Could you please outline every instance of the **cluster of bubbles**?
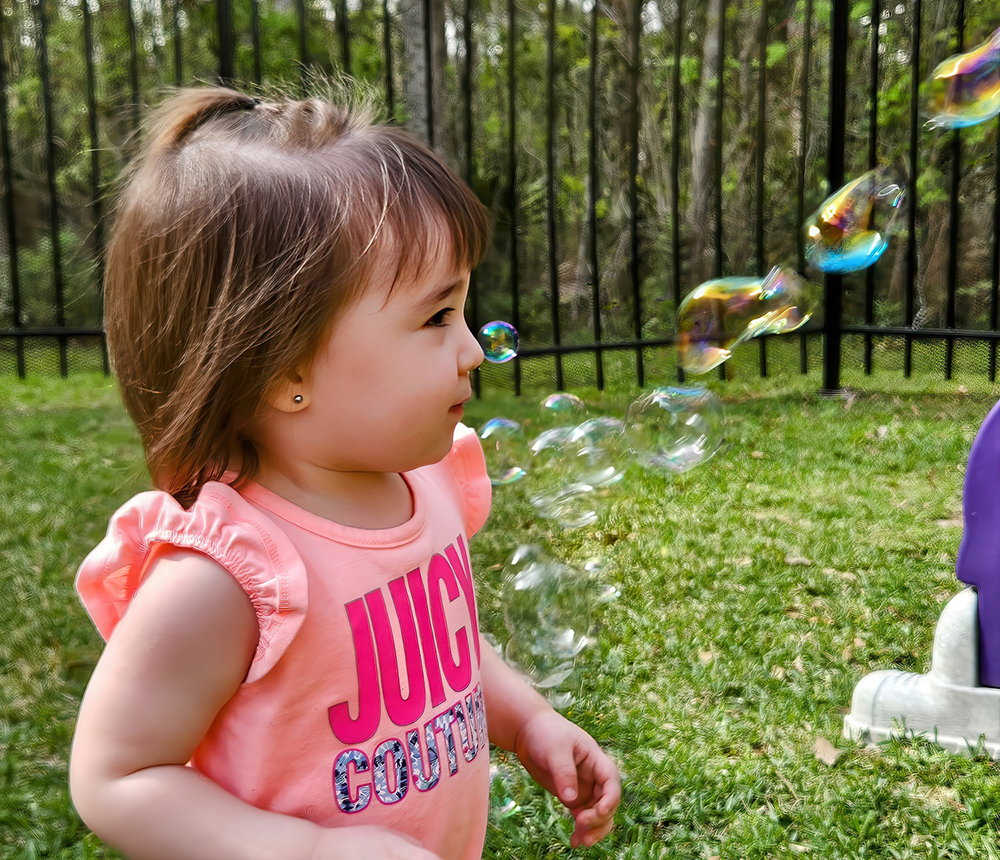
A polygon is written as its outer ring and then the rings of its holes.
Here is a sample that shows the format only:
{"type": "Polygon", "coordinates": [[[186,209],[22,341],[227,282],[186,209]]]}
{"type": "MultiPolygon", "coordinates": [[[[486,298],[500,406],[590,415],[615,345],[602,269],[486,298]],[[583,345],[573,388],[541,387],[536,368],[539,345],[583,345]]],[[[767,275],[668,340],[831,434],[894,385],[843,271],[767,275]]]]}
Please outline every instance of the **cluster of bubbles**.
{"type": "MultiPolygon", "coordinates": [[[[641,395],[629,405],[622,418],[591,415],[581,398],[567,392],[550,395],[541,402],[537,418],[523,425],[504,416],[490,419],[479,430],[491,482],[496,486],[519,484],[530,488],[527,496],[538,515],[567,530],[589,526],[598,521],[597,503],[635,464],[649,470],[682,473],[708,461],[722,447],[723,418],[720,400],[704,388],[663,387],[641,395]],[[536,431],[530,440],[526,426],[536,431]]],[[[505,661],[519,671],[559,709],[569,705],[580,682],[579,670],[595,640],[595,617],[600,606],[621,596],[617,585],[606,582],[599,560],[593,560],[580,568],[555,558],[536,543],[518,546],[504,569],[500,600],[508,639],[500,652],[505,661]]],[[[502,817],[516,809],[508,787],[497,789],[505,798],[495,813],[502,817]]]]}
{"type": "Polygon", "coordinates": [[[620,595],[617,585],[603,582],[601,565],[595,560],[579,568],[557,559],[537,544],[522,544],[516,550],[504,568],[501,595],[504,623],[509,635],[507,643],[501,652],[505,661],[523,674],[557,708],[567,708],[573,701],[573,691],[579,686],[581,670],[586,653],[596,642],[597,616],[600,605],[616,600],[620,595]]]}
{"type": "Polygon", "coordinates": [[[530,424],[539,430],[531,440],[522,424],[505,417],[490,418],[478,431],[493,486],[509,485],[529,477],[530,501],[540,516],[555,520],[565,528],[578,528],[593,524],[599,518],[594,506],[600,494],[621,480],[632,462],[651,470],[681,473],[706,462],[720,450],[723,440],[723,416],[720,400],[704,387],[659,387],[638,397],[627,408],[622,419],[610,416],[590,416],[584,402],[574,394],[562,393],[549,396],[540,404],[538,419],[530,424]]]}
{"type": "MultiPolygon", "coordinates": [[[[793,332],[812,317],[820,305],[820,287],[806,282],[787,269],[775,268],[764,278],[735,277],[707,280],[685,298],[678,310],[678,364],[689,373],[704,373],[727,360],[736,346],[756,336],[793,332]]],[[[829,196],[804,224],[806,262],[823,274],[845,274],[863,270],[877,262],[905,221],[907,201],[904,179],[890,168],[881,165],[853,179],[829,196]]],[[[974,50],[948,58],[934,69],[928,89],[929,128],[958,129],[980,124],[1000,116],[1000,28],[974,50]]]]}
{"type": "Polygon", "coordinates": [[[980,124],[1000,116],[1000,27],[987,41],[972,51],[956,55],[939,64],[932,73],[928,100],[931,117],[928,122],[929,128],[958,129],[980,124]]]}

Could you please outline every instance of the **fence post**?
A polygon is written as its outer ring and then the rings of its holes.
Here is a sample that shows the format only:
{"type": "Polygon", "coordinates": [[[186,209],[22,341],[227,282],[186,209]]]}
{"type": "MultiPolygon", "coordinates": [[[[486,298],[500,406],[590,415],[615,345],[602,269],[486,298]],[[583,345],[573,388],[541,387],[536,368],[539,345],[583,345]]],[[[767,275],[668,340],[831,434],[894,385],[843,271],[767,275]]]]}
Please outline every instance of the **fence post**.
{"type": "MultiPolygon", "coordinates": [[[[833,0],[831,12],[830,107],[827,170],[830,194],[843,185],[846,135],[848,20],[848,0],[833,0]]],[[[834,397],[840,389],[842,296],[843,275],[826,275],[824,281],[824,317],[823,384],[821,394],[834,397]]]]}
{"type": "Polygon", "coordinates": [[[232,12],[229,0],[216,0],[217,27],[219,42],[219,73],[220,83],[226,86],[231,86],[235,77],[234,68],[234,53],[232,12]]]}

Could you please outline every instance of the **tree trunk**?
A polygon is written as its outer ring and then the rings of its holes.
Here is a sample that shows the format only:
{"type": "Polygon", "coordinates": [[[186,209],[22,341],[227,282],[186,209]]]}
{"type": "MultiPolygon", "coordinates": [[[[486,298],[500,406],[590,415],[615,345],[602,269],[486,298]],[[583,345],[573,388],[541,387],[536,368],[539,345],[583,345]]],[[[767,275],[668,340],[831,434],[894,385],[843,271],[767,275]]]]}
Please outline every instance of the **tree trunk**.
{"type": "Polygon", "coordinates": [[[408,117],[407,126],[432,146],[437,152],[450,158],[455,154],[443,151],[447,136],[443,133],[444,69],[447,61],[445,39],[445,0],[404,0],[400,7],[404,49],[404,92],[408,117]],[[431,72],[428,76],[428,52],[431,60],[431,72]],[[428,32],[430,36],[430,52],[427,45],[428,32]]]}
{"type": "Polygon", "coordinates": [[[719,142],[714,139],[715,118],[718,107],[717,88],[720,73],[719,38],[718,26],[721,4],[713,2],[709,8],[701,64],[701,77],[697,102],[697,115],[692,144],[692,156],[690,201],[686,218],[688,234],[691,238],[690,246],[691,258],[690,264],[691,282],[697,284],[710,277],[712,266],[712,247],[709,239],[712,234],[709,224],[716,192],[714,169],[714,151],[719,142]]]}

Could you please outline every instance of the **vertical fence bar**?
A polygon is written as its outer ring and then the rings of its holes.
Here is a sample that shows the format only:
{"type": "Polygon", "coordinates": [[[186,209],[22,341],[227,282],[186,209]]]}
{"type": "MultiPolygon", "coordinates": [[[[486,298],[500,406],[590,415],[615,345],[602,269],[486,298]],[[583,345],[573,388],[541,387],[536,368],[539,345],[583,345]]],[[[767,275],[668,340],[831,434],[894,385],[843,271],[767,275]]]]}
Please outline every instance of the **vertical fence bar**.
{"type": "MultiPolygon", "coordinates": [[[[422,0],[424,36],[425,74],[425,85],[428,143],[432,149],[435,145],[433,86],[433,49],[432,42],[433,28],[431,18],[431,5],[430,0],[422,0]]],[[[513,81],[514,71],[512,65],[511,70],[511,81],[513,81]]],[[[513,53],[513,42],[510,49],[513,53]]]]}
{"type": "MultiPolygon", "coordinates": [[[[0,157],[2,161],[4,180],[2,196],[7,232],[12,298],[11,316],[13,329],[22,328],[18,246],[16,230],[16,212],[13,195],[14,174],[9,124],[9,110],[7,92],[9,74],[5,46],[14,44],[14,40],[8,32],[8,26],[13,30],[13,21],[8,25],[2,9],[0,9],[0,157]]],[[[15,351],[18,377],[24,379],[26,375],[23,337],[15,337],[15,351]]]]}
{"type": "MultiPolygon", "coordinates": [[[[913,29],[911,35],[910,139],[909,146],[909,186],[910,202],[908,210],[908,235],[905,298],[905,327],[912,328],[914,323],[915,285],[917,274],[917,246],[916,221],[918,204],[917,197],[917,183],[919,172],[919,113],[920,59],[922,20],[922,0],[912,0],[913,29]]],[[[909,378],[912,372],[912,335],[906,334],[904,345],[904,377],[909,378]]]]}
{"type": "MultiPolygon", "coordinates": [[[[683,0],[677,0],[674,33],[674,46],[672,78],[671,133],[671,161],[670,165],[671,187],[670,193],[672,273],[675,320],[682,300],[681,277],[680,209],[679,188],[680,164],[680,117],[681,83],[680,68],[682,57],[682,42],[683,34],[682,21],[684,13],[683,0]]],[[[684,368],[677,362],[677,382],[684,382],[684,368]]]]}
{"type": "MultiPolygon", "coordinates": [[[[809,95],[811,75],[811,51],[813,0],[806,0],[804,31],[803,70],[802,90],[800,96],[800,129],[801,155],[798,165],[797,228],[797,255],[799,272],[804,272],[806,267],[804,221],[805,223],[805,188],[806,160],[808,151],[809,111],[809,95]]],[[[800,374],[808,373],[808,343],[806,334],[799,333],[799,356],[800,374]]]]}
{"type": "MultiPolygon", "coordinates": [[[[388,116],[390,120],[395,120],[395,115],[391,28],[391,19],[388,0],[383,0],[383,49],[385,60],[386,98],[388,116]]],[[[466,63],[470,63],[469,47],[471,43],[471,20],[469,14],[469,4],[466,3],[466,17],[465,36],[467,52],[466,57],[466,63]]]]}
{"type": "MultiPolygon", "coordinates": [[[[722,156],[725,67],[725,18],[727,5],[725,0],[717,0],[718,56],[718,70],[716,90],[715,117],[714,168],[714,250],[713,277],[721,277],[723,260],[722,247],[723,231],[722,208],[722,179],[723,171],[722,156]]],[[[726,368],[724,363],[719,365],[718,374],[720,380],[726,381],[726,368]]]]}
{"type": "MultiPolygon", "coordinates": [[[[60,234],[59,209],[55,164],[56,154],[54,121],[52,107],[51,79],[48,50],[48,18],[44,0],[33,0],[38,15],[40,28],[39,51],[39,65],[46,138],[46,177],[49,205],[49,222],[52,246],[53,279],[56,303],[56,319],[58,327],[62,328],[66,325],[65,314],[64,287],[60,234]]],[[[61,334],[58,338],[60,376],[68,377],[67,348],[67,337],[61,334]]]]}
{"type": "Polygon", "coordinates": [[[182,70],[183,58],[181,38],[180,15],[180,0],[172,0],[172,23],[175,85],[178,87],[182,86],[183,80],[182,70]]]}
{"type": "MultiPolygon", "coordinates": [[[[547,222],[547,239],[550,303],[553,343],[557,347],[561,344],[560,327],[560,300],[557,245],[555,176],[556,170],[555,142],[556,132],[555,87],[556,64],[555,51],[556,13],[556,0],[548,0],[546,42],[546,170],[547,222]]],[[[562,353],[555,352],[556,388],[561,391],[564,387],[562,353]]]]}
{"type": "Polygon", "coordinates": [[[727,4],[724,0],[716,0],[718,20],[718,73],[716,87],[714,161],[715,185],[714,238],[715,239],[713,277],[722,277],[722,245],[723,231],[722,208],[722,176],[723,172],[722,155],[723,125],[723,105],[725,74],[725,37],[726,33],[725,20],[727,4]]]}
{"type": "MultiPolygon", "coordinates": [[[[952,135],[952,144],[949,234],[949,252],[947,268],[947,294],[945,327],[949,329],[957,328],[956,299],[958,272],[960,211],[961,162],[962,158],[961,131],[957,128],[952,135]]],[[[957,50],[960,54],[964,49],[965,0],[958,0],[958,8],[956,26],[958,43],[957,50]]],[[[954,338],[945,337],[945,378],[951,380],[953,371],[954,338]]]]}
{"type": "MultiPolygon", "coordinates": [[[[633,298],[633,323],[635,340],[642,341],[642,319],[641,288],[639,262],[638,211],[639,129],[640,124],[638,94],[638,82],[640,71],[640,43],[642,0],[633,0],[631,7],[632,24],[629,35],[629,75],[628,82],[630,127],[629,132],[629,209],[630,253],[629,266],[633,298]]],[[[641,389],[644,385],[644,365],[642,345],[636,346],[636,382],[641,389]]]]}
{"type": "MultiPolygon", "coordinates": [[[[764,176],[766,138],[765,140],[766,120],[765,116],[766,98],[766,66],[769,29],[768,20],[768,0],[761,0],[759,31],[759,63],[756,141],[755,231],[756,261],[758,276],[765,276],[766,270],[764,231],[764,213],[765,199],[764,176]]],[[[767,338],[762,336],[758,338],[759,360],[759,373],[762,378],[767,376],[767,338]]]]}
{"type": "Polygon", "coordinates": [[[252,67],[253,80],[259,87],[262,83],[261,41],[260,8],[260,0],[250,0],[251,14],[252,67]]]}
{"type": "MultiPolygon", "coordinates": [[[[833,0],[831,10],[830,104],[827,170],[830,190],[843,186],[846,136],[848,23],[848,0],[833,0]]],[[[840,389],[842,294],[843,275],[826,275],[824,281],[824,339],[823,394],[835,395],[840,389]]]]}
{"type": "MultiPolygon", "coordinates": [[[[869,98],[868,169],[874,169],[877,163],[878,103],[879,45],[879,29],[881,25],[881,0],[872,0],[870,15],[871,19],[869,98]]],[[[865,272],[865,298],[864,319],[867,326],[874,325],[874,293],[875,287],[874,266],[869,266],[865,272]]],[[[864,373],[870,376],[872,372],[873,342],[872,335],[866,331],[864,338],[864,373]]]]}
{"type": "MultiPolygon", "coordinates": [[[[470,187],[474,187],[475,169],[473,161],[472,106],[472,73],[474,60],[473,53],[474,44],[472,37],[472,0],[466,0],[463,12],[463,34],[464,60],[461,70],[460,81],[463,123],[464,173],[465,181],[470,187]]],[[[470,314],[474,327],[479,327],[479,283],[477,272],[473,271],[470,276],[469,296],[470,300],[470,314]]],[[[481,380],[478,371],[473,374],[473,384],[476,397],[481,397],[481,380]]],[[[387,99],[390,105],[390,116],[392,108],[391,74],[387,74],[387,99]]],[[[387,41],[386,46],[386,65],[390,68],[389,53],[389,45],[387,41]]],[[[386,0],[383,6],[383,11],[388,22],[388,9],[386,0]]],[[[384,32],[388,33],[388,26],[384,32]]]]}
{"type": "Polygon", "coordinates": [[[348,8],[346,0],[339,0],[336,18],[336,24],[341,43],[341,53],[343,66],[343,70],[347,75],[351,74],[350,37],[349,29],[348,8]]]}
{"type": "MultiPolygon", "coordinates": [[[[508,169],[508,198],[507,202],[510,221],[509,235],[511,260],[512,322],[516,330],[520,330],[518,248],[517,234],[518,230],[517,208],[516,169],[516,119],[515,102],[516,96],[515,73],[516,19],[516,0],[508,0],[507,5],[508,27],[508,169]]],[[[516,396],[521,393],[521,373],[520,358],[515,357],[513,370],[516,396]]]]}
{"type": "MultiPolygon", "coordinates": [[[[94,215],[94,248],[96,264],[96,276],[98,303],[102,331],[103,329],[103,311],[102,307],[103,287],[104,249],[102,200],[102,185],[100,171],[99,133],[96,100],[96,79],[94,63],[93,24],[89,0],[82,0],[87,93],[88,126],[90,142],[91,180],[92,197],[91,204],[94,215]]],[[[110,373],[110,365],[106,338],[102,333],[101,344],[103,369],[106,375],[110,373]]]]}
{"type": "Polygon", "coordinates": [[[229,0],[216,0],[216,8],[217,28],[219,43],[219,79],[221,84],[225,86],[231,86],[234,79],[235,52],[233,34],[232,9],[229,0]]]}
{"type": "MultiPolygon", "coordinates": [[[[589,105],[588,176],[589,180],[588,209],[588,252],[590,267],[593,311],[592,326],[595,344],[600,344],[602,339],[600,285],[598,250],[596,205],[599,193],[597,98],[597,55],[600,0],[592,0],[589,54],[589,105]]],[[[595,349],[595,365],[597,386],[599,390],[604,390],[603,352],[599,346],[595,349]]]]}
{"type": "MultiPolygon", "coordinates": [[[[995,178],[993,224],[992,257],[991,325],[991,330],[997,331],[1000,320],[1000,309],[997,304],[1000,300],[1000,119],[998,121],[997,147],[995,157],[995,178]]],[[[997,349],[997,339],[990,339],[989,378],[991,382],[996,381],[997,349]]]]}
{"type": "Polygon", "coordinates": [[[296,0],[295,5],[297,15],[298,33],[298,43],[300,66],[300,80],[302,91],[306,91],[309,69],[311,59],[309,53],[307,38],[307,9],[305,0],[296,0]]]}
{"type": "Polygon", "coordinates": [[[140,118],[140,95],[137,30],[132,0],[122,0],[126,15],[130,57],[131,109],[132,127],[134,132],[138,131],[140,118]]]}

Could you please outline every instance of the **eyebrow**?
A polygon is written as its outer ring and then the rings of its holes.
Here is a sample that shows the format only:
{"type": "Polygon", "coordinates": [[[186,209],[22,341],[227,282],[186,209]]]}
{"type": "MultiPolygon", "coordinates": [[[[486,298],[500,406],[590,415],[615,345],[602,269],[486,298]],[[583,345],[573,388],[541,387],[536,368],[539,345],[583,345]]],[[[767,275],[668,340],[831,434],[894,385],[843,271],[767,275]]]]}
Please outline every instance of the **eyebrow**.
{"type": "Polygon", "coordinates": [[[443,301],[447,298],[464,284],[464,278],[459,278],[432,294],[424,296],[415,302],[414,307],[418,310],[422,310],[429,309],[443,301]]]}

